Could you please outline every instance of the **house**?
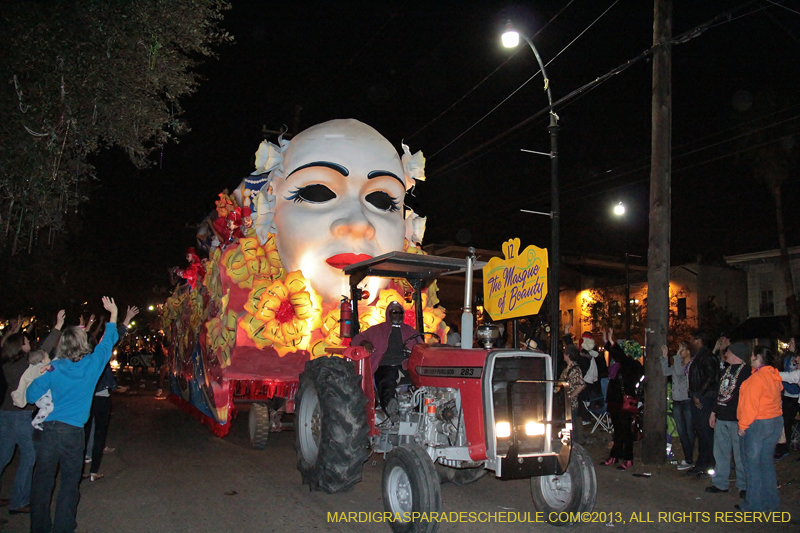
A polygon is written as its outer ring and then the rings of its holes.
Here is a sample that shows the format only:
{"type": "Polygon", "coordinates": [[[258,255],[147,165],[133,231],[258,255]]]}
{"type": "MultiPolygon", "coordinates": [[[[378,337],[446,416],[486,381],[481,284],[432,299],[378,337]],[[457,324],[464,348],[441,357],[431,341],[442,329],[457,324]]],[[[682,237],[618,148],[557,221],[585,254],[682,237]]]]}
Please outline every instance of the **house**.
{"type": "MultiPolygon", "coordinates": [[[[614,320],[619,337],[624,330],[624,302],[625,288],[629,284],[633,324],[640,324],[641,310],[646,306],[647,284],[647,267],[637,263],[629,262],[627,279],[625,264],[621,258],[596,255],[572,254],[566,252],[562,255],[559,299],[561,314],[560,330],[567,324],[572,324],[572,331],[576,336],[585,331],[595,329],[590,322],[589,306],[596,291],[601,291],[617,303],[615,311],[619,316],[614,320]]],[[[671,315],[681,323],[685,331],[696,328],[707,318],[703,314],[707,306],[700,305],[711,301],[718,307],[726,309],[735,317],[742,319],[747,316],[747,285],[745,272],[731,267],[693,263],[671,267],[670,292],[673,302],[671,315]]],[[[463,274],[438,279],[439,297],[441,304],[447,311],[447,324],[457,323],[463,306],[463,274]]],[[[432,244],[423,247],[428,254],[453,257],[464,257],[469,253],[466,247],[432,244]]],[[[483,284],[482,273],[475,272],[473,292],[476,301],[475,312],[478,322],[482,321],[482,298],[483,284]]],[[[501,251],[475,250],[479,260],[486,261],[492,257],[502,257],[501,251]]],[[[632,327],[632,337],[643,342],[643,326],[632,327]]],[[[546,305],[540,312],[543,318],[550,315],[546,305]]],[[[718,335],[719,331],[709,331],[710,336],[718,335]]]]}
{"type": "MultiPolygon", "coordinates": [[[[573,332],[585,331],[592,328],[589,308],[600,289],[604,292],[604,298],[618,300],[619,306],[614,310],[620,317],[615,321],[621,331],[624,326],[624,297],[626,286],[629,285],[632,327],[632,336],[641,341],[643,324],[639,324],[641,313],[646,307],[647,293],[647,266],[629,264],[626,284],[625,262],[589,257],[564,257],[561,298],[562,323],[571,323],[573,332]]],[[[747,315],[747,289],[745,273],[735,268],[702,264],[700,262],[673,266],[670,273],[671,325],[680,324],[683,336],[700,325],[714,322],[708,315],[713,307],[725,309],[735,318],[742,319],[747,315]]],[[[716,336],[720,331],[708,331],[710,336],[716,336]]]]}
{"type": "MultiPolygon", "coordinates": [[[[778,249],[728,256],[723,259],[730,266],[746,272],[747,286],[747,320],[737,328],[743,338],[754,339],[758,342],[772,345],[770,341],[780,337],[785,337],[791,334],[787,312],[786,299],[789,294],[779,265],[780,253],[778,249]]],[[[800,247],[788,248],[791,273],[796,294],[799,294],[800,276],[800,247]]]]}

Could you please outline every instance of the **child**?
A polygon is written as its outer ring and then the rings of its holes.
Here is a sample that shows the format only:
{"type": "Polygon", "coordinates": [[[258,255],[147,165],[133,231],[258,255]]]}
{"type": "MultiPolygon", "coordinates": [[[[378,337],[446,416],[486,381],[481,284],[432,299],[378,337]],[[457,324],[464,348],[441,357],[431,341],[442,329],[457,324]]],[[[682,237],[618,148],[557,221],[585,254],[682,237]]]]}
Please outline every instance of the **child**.
{"type": "MultiPolygon", "coordinates": [[[[27,389],[32,382],[43,374],[50,363],[50,359],[47,353],[42,350],[32,350],[28,356],[29,368],[25,371],[20,379],[19,386],[12,394],[13,403],[18,407],[23,408],[27,405],[26,396],[27,389]]],[[[35,404],[40,409],[31,423],[35,429],[42,430],[41,424],[53,410],[53,405],[50,389],[45,394],[38,399],[35,404]]]]}

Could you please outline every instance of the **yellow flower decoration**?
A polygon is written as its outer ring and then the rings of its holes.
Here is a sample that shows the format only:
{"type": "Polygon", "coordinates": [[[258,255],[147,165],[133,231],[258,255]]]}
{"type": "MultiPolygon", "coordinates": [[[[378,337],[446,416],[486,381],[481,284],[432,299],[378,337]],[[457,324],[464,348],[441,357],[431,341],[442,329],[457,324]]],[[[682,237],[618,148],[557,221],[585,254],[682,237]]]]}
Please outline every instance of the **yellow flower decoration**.
{"type": "Polygon", "coordinates": [[[282,279],[285,277],[286,273],[279,255],[274,234],[268,234],[267,240],[263,246],[263,249],[270,266],[270,276],[274,279],[282,279]]]}
{"type": "Polygon", "coordinates": [[[202,284],[207,288],[210,299],[216,299],[221,297],[222,289],[219,268],[219,262],[221,255],[219,248],[215,248],[211,253],[208,260],[205,264],[206,268],[206,273],[202,284]]]}
{"type": "Polygon", "coordinates": [[[230,290],[226,295],[221,298],[221,310],[218,316],[211,319],[208,324],[207,329],[207,348],[215,354],[219,360],[222,368],[229,366],[231,362],[231,350],[235,344],[236,339],[237,321],[237,316],[235,312],[227,310],[230,293],[230,290]]]}
{"type": "Polygon", "coordinates": [[[376,302],[375,306],[379,311],[381,318],[385,318],[385,312],[389,303],[395,301],[403,305],[404,309],[407,310],[413,309],[413,305],[405,301],[405,299],[396,289],[384,289],[380,291],[378,299],[376,302]]]}
{"type": "Polygon", "coordinates": [[[259,350],[273,345],[273,341],[269,339],[265,336],[266,323],[256,319],[252,314],[246,314],[241,318],[239,320],[238,325],[254,343],[259,350]]]}
{"type": "Polygon", "coordinates": [[[270,342],[281,357],[292,351],[308,349],[311,332],[322,325],[321,314],[321,297],[311,289],[308,281],[303,278],[300,271],[289,273],[285,281],[277,280],[265,288],[260,284],[253,288],[245,305],[248,315],[241,320],[240,324],[248,335],[257,345],[270,342]]]}
{"type": "Polygon", "coordinates": [[[267,280],[271,281],[284,278],[286,273],[281,264],[273,236],[272,235],[263,248],[256,237],[248,237],[240,238],[237,246],[228,248],[223,257],[223,261],[228,275],[241,288],[252,288],[257,280],[267,280]]]}
{"type": "Polygon", "coordinates": [[[253,275],[247,270],[247,262],[240,246],[234,247],[230,246],[223,255],[223,264],[229,277],[241,288],[248,288],[252,287],[253,275]]]}

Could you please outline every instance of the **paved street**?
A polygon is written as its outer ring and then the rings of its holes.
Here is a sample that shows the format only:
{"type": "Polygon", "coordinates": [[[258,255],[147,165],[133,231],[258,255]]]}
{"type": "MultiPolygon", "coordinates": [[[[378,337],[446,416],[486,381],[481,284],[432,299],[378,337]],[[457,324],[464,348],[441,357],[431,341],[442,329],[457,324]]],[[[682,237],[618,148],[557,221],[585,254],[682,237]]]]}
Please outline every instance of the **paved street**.
{"type": "MultiPolygon", "coordinates": [[[[266,451],[256,451],[249,448],[246,411],[234,420],[230,435],[221,440],[169,402],[155,399],[152,384],[145,389],[132,389],[135,395],[115,394],[108,445],[117,449],[105,457],[101,471],[107,477],[93,483],[84,480],[78,516],[79,532],[191,532],[196,533],[286,531],[390,531],[384,523],[328,523],[328,512],[382,512],[380,485],[382,457],[375,457],[365,464],[363,481],[351,493],[332,495],[310,492],[301,484],[295,465],[292,431],[272,435],[266,451]]],[[[714,511],[732,511],[739,498],[734,494],[706,495],[707,480],[687,479],[670,467],[663,470],[636,467],[633,473],[652,472],[652,478],[633,477],[632,473],[597,466],[599,490],[596,511],[614,514],[628,523],[611,525],[593,524],[574,526],[581,531],[731,532],[740,531],[797,531],[799,525],[715,524],[714,511]],[[658,523],[658,512],[697,512],[698,523],[658,523]],[[640,513],[640,518],[654,523],[630,523],[632,513],[640,513]]],[[[488,476],[469,486],[442,485],[445,512],[532,512],[529,485],[526,481],[503,482],[488,476]]],[[[800,481],[800,464],[787,457],[779,472],[784,509],[800,519],[797,494],[800,481]]],[[[494,522],[490,524],[442,524],[440,532],[547,530],[552,526],[494,522]]],[[[4,531],[28,531],[28,515],[9,516],[4,509],[0,515],[10,520],[4,531]]],[[[16,461],[3,473],[1,497],[9,497],[16,461]]],[[[604,442],[599,441],[589,448],[596,462],[605,457],[604,442]]]]}

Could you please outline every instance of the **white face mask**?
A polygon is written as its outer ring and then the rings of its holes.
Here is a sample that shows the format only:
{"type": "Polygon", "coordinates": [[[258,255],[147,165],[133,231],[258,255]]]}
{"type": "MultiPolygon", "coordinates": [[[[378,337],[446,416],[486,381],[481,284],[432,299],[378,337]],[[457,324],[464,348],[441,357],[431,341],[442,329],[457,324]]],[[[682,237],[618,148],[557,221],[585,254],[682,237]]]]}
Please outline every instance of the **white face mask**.
{"type": "MultiPolygon", "coordinates": [[[[399,155],[392,145],[373,128],[354,120],[335,120],[312,127],[295,137],[284,154],[284,177],[276,177],[273,183],[275,198],[274,219],[278,252],[287,271],[299,270],[326,302],[337,302],[346,288],[346,279],[341,270],[343,266],[403,248],[405,230],[402,210],[405,193],[404,173],[399,155]]],[[[372,279],[367,288],[374,295],[387,284],[388,280],[372,279]]]]}

